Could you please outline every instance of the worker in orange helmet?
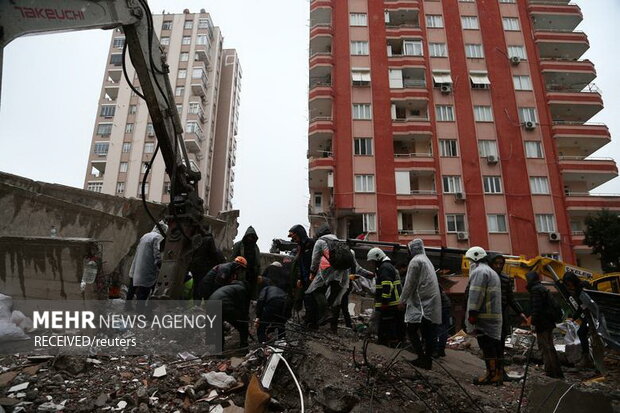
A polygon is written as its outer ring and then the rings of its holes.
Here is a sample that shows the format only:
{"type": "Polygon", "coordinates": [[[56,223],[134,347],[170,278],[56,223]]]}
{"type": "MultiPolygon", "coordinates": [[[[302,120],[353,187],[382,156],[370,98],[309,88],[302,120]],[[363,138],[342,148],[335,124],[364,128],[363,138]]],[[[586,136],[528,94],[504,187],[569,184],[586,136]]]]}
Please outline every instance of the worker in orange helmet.
{"type": "Polygon", "coordinates": [[[230,284],[233,280],[242,279],[241,274],[247,267],[247,262],[244,257],[238,256],[231,262],[217,265],[211,269],[195,288],[197,288],[197,294],[200,299],[207,299],[217,290],[221,287],[230,284]]]}

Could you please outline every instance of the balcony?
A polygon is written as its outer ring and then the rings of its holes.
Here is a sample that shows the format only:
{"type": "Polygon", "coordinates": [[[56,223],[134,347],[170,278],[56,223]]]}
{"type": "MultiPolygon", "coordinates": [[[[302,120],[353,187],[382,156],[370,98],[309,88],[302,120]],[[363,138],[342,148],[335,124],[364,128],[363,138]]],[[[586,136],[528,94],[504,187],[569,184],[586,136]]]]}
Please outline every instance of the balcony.
{"type": "Polygon", "coordinates": [[[328,86],[331,87],[332,83],[332,66],[317,66],[310,69],[309,76],[309,87],[311,90],[316,87],[324,87],[328,86]]]}
{"type": "Polygon", "coordinates": [[[579,91],[570,89],[566,89],[549,85],[552,90],[547,90],[547,96],[552,118],[555,121],[586,122],[604,108],[601,95],[595,85],[588,86],[584,91],[579,91]]]}
{"type": "Polygon", "coordinates": [[[315,53],[311,54],[309,65],[311,71],[315,69],[320,67],[327,66],[331,69],[333,65],[333,57],[330,52],[324,53],[315,53]]]}
{"type": "Polygon", "coordinates": [[[322,132],[309,135],[308,144],[308,158],[328,158],[332,157],[332,145],[333,133],[326,133],[322,132]]]}
{"type": "Polygon", "coordinates": [[[104,88],[103,98],[102,100],[106,102],[114,102],[117,100],[119,91],[119,86],[105,85],[104,88]]]}
{"type": "MultiPolygon", "coordinates": [[[[407,132],[411,132],[412,130],[411,126],[417,124],[426,130],[426,127],[422,125],[428,123],[430,127],[428,108],[428,103],[426,98],[416,99],[408,98],[403,100],[392,100],[391,111],[392,117],[392,121],[394,125],[394,131],[407,132]],[[402,127],[398,127],[399,124],[402,127]]],[[[418,132],[415,128],[412,129],[418,132]]]]}
{"type": "Polygon", "coordinates": [[[196,96],[200,96],[201,98],[205,98],[207,94],[207,78],[205,74],[203,73],[200,78],[196,78],[192,77],[191,84],[192,93],[196,96]]]}
{"type": "Polygon", "coordinates": [[[322,98],[329,98],[329,99],[333,98],[333,90],[331,86],[331,79],[324,79],[321,81],[313,83],[310,89],[309,96],[310,100],[322,98]]]}
{"type": "Polygon", "coordinates": [[[331,118],[332,114],[332,98],[331,87],[322,87],[313,89],[313,92],[315,92],[315,96],[311,96],[311,100],[309,102],[309,115],[311,123],[318,119],[331,118]]]}
{"type": "Polygon", "coordinates": [[[324,133],[332,133],[333,135],[334,129],[334,125],[332,116],[319,117],[317,116],[310,120],[309,127],[309,135],[319,134],[324,133]]]}
{"type": "Polygon", "coordinates": [[[566,191],[571,192],[588,192],[606,182],[618,176],[618,171],[615,161],[611,158],[585,158],[577,156],[563,156],[559,158],[559,164],[562,174],[566,191]]]}
{"type": "Polygon", "coordinates": [[[95,160],[91,161],[91,176],[95,178],[103,178],[105,174],[107,162],[104,160],[95,160]]]}
{"type": "MultiPolygon", "coordinates": [[[[602,208],[620,210],[620,194],[595,194],[587,192],[582,193],[578,192],[573,192],[567,191],[566,196],[565,205],[569,211],[590,211],[604,209],[602,208]]],[[[574,214],[571,212],[571,216],[574,214]]]]}
{"type": "Polygon", "coordinates": [[[580,85],[585,86],[591,83],[596,77],[596,71],[593,63],[588,60],[579,61],[567,60],[542,60],[541,65],[542,73],[547,87],[560,87],[569,88],[575,85],[580,85]]]}
{"type": "Polygon", "coordinates": [[[388,11],[403,9],[410,9],[419,10],[419,0],[385,0],[384,3],[385,10],[388,11]]]}
{"type": "Polygon", "coordinates": [[[310,27],[313,28],[316,26],[327,26],[331,25],[332,21],[332,7],[330,1],[329,4],[325,4],[318,6],[314,4],[311,6],[310,17],[310,27]]]}
{"type": "Polygon", "coordinates": [[[434,169],[429,169],[425,170],[399,170],[395,171],[396,191],[398,206],[409,206],[414,205],[422,207],[434,209],[438,207],[437,194],[435,187],[435,173],[434,169]]]}
{"type": "Polygon", "coordinates": [[[535,33],[535,40],[539,49],[541,59],[561,59],[578,60],[589,48],[589,43],[586,34],[582,32],[564,31],[539,31],[535,33]]]}
{"type": "Polygon", "coordinates": [[[387,37],[412,36],[421,36],[421,31],[419,21],[419,13],[418,9],[407,9],[402,8],[398,9],[386,9],[385,14],[385,24],[387,37]]]}
{"type": "Polygon", "coordinates": [[[605,124],[596,123],[554,122],[553,128],[553,132],[557,147],[560,155],[574,155],[587,156],[593,153],[600,148],[611,141],[609,130],[605,124]]]}
{"type": "Polygon", "coordinates": [[[335,162],[333,158],[331,153],[327,153],[330,157],[325,157],[309,158],[309,170],[311,171],[316,170],[320,170],[325,169],[332,170],[335,165],[335,162]]]}
{"type": "Polygon", "coordinates": [[[424,158],[433,158],[432,151],[432,146],[430,137],[428,135],[409,133],[411,134],[394,135],[393,140],[393,150],[396,159],[400,161],[413,159],[424,160],[424,158]]]}
{"type": "Polygon", "coordinates": [[[211,60],[210,51],[209,45],[205,44],[196,44],[195,47],[195,51],[197,60],[204,63],[206,67],[207,68],[211,68],[212,64],[211,60]]]}
{"type": "Polygon", "coordinates": [[[321,165],[309,168],[309,187],[312,188],[322,189],[323,188],[333,188],[333,166],[327,166],[321,165]]]}
{"type": "Polygon", "coordinates": [[[321,26],[311,30],[310,43],[310,55],[311,57],[317,54],[331,54],[332,46],[332,31],[331,27],[321,26]]]}
{"type": "Polygon", "coordinates": [[[551,30],[567,30],[572,31],[580,24],[583,19],[580,7],[574,4],[530,4],[528,8],[533,20],[533,24],[534,30],[540,31],[551,30]]]}
{"type": "Polygon", "coordinates": [[[193,132],[184,132],[184,141],[188,152],[193,153],[201,153],[201,148],[202,142],[204,138],[200,132],[195,131],[193,132]]]}
{"type": "Polygon", "coordinates": [[[332,6],[332,0],[311,0],[310,3],[310,8],[311,12],[318,9],[323,8],[331,8],[332,6]]]}

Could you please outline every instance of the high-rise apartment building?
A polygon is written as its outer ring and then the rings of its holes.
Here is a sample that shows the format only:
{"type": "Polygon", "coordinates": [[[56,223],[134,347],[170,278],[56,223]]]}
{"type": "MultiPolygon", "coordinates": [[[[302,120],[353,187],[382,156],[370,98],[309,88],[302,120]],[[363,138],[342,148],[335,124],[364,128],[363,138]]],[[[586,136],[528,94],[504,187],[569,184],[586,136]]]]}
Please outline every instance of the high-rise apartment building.
{"type": "MultiPolygon", "coordinates": [[[[213,26],[210,16],[203,10],[199,13],[191,13],[187,10],[182,14],[153,15],[155,32],[166,51],[171,83],[180,117],[185,129],[183,136],[192,167],[200,171],[202,176],[198,193],[205,201],[205,211],[213,215],[232,208],[234,171],[241,73],[238,57],[234,49],[223,49],[223,39],[218,27],[213,26]]],[[[153,155],[157,142],[146,103],[132,92],[122,73],[122,51],[125,39],[121,30],[114,30],[107,61],[84,186],[88,190],[129,197],[141,197],[142,183],[146,166],[153,155]]],[[[168,203],[170,186],[163,159],[158,154],[148,177],[145,192],[148,200],[168,203]]],[[[137,76],[128,55],[126,59],[128,74],[135,87],[139,89],[137,76]]]]}
{"type": "Polygon", "coordinates": [[[618,175],[614,159],[589,157],[611,140],[607,126],[587,122],[603,108],[602,96],[592,82],[597,75],[592,62],[580,59],[589,46],[586,34],[574,30],[583,18],[579,7],[564,0],[311,0],[311,25],[310,30],[309,153],[310,219],[313,227],[328,221],[342,238],[366,234],[369,238],[403,243],[420,236],[427,245],[466,248],[474,245],[514,254],[532,256],[548,254],[595,269],[600,264],[583,243],[584,217],[603,208],[620,210],[620,197],[594,196],[590,191],[618,175]]]}

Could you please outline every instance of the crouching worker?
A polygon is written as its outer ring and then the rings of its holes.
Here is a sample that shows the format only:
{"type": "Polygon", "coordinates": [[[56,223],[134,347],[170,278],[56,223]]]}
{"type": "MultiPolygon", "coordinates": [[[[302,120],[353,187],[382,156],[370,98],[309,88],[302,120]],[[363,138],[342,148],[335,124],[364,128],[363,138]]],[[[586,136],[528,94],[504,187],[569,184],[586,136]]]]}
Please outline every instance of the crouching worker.
{"type": "Polygon", "coordinates": [[[291,316],[291,303],[288,295],[286,291],[287,286],[286,279],[270,278],[270,284],[261,289],[257,302],[255,324],[257,327],[257,334],[259,342],[263,343],[268,341],[268,336],[271,331],[277,331],[277,339],[285,339],[285,324],[291,316]]]}
{"type": "MultiPolygon", "coordinates": [[[[230,284],[222,286],[212,293],[208,300],[222,301],[222,319],[230,324],[239,332],[240,338],[239,348],[245,348],[248,346],[249,326],[249,306],[250,300],[248,290],[244,282],[236,279],[236,274],[230,284]]],[[[222,348],[224,348],[224,334],[222,334],[222,348]]]]}

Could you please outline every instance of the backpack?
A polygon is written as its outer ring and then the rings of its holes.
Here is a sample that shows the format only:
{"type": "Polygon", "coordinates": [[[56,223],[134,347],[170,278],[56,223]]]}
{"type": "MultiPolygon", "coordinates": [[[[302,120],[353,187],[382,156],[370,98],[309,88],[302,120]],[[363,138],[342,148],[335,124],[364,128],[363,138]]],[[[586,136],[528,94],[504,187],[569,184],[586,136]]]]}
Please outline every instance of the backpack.
{"type": "Polygon", "coordinates": [[[561,307],[553,297],[549,291],[547,291],[548,303],[548,311],[550,316],[554,323],[559,323],[563,321],[563,312],[561,307]]]}
{"type": "Polygon", "coordinates": [[[343,241],[337,240],[326,240],[329,250],[329,254],[327,258],[329,262],[331,267],[335,270],[347,270],[354,266],[354,261],[353,256],[347,243],[343,241]]]}

